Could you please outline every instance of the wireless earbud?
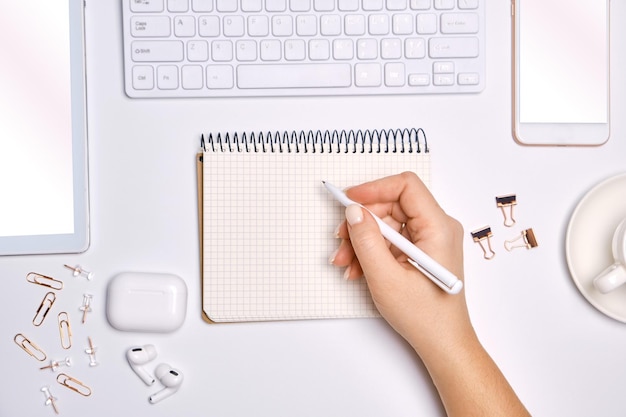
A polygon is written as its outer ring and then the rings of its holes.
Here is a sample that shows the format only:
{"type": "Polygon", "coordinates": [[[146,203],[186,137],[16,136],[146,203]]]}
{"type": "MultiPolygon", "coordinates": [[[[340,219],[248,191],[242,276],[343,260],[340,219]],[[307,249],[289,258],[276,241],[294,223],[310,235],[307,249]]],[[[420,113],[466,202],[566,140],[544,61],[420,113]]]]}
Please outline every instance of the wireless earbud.
{"type": "Polygon", "coordinates": [[[166,398],[178,391],[183,380],[183,375],[179,370],[171,368],[168,364],[160,364],[155,371],[155,377],[166,387],[149,397],[149,402],[153,404],[158,402],[165,398],[166,398]]]}
{"type": "Polygon", "coordinates": [[[131,367],[134,371],[142,380],[147,385],[151,385],[155,382],[155,378],[146,371],[143,367],[145,365],[156,358],[157,354],[155,347],[150,344],[139,347],[133,347],[128,350],[126,356],[131,367]]]}
{"type": "Polygon", "coordinates": [[[626,219],[624,219],[618,226],[615,231],[612,242],[612,251],[615,262],[599,274],[593,281],[593,283],[597,290],[604,294],[612,291],[626,282],[626,219]]]}

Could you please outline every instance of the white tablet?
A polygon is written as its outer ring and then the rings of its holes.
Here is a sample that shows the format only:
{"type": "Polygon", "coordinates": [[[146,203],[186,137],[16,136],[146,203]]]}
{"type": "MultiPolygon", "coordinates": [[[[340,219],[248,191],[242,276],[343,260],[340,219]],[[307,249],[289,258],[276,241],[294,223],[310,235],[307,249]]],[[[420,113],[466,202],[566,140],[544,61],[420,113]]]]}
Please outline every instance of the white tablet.
{"type": "Polygon", "coordinates": [[[0,68],[0,255],[59,253],[76,253],[85,251],[89,245],[89,228],[84,36],[84,9],[83,0],[0,1],[0,54],[2,61],[0,68]]]}

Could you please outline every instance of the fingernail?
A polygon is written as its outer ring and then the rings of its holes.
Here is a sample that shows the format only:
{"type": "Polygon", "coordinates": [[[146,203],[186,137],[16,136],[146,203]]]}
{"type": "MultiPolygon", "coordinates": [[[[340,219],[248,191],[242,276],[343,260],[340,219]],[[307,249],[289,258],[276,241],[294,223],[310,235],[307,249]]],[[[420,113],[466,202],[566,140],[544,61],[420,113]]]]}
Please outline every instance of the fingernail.
{"type": "Polygon", "coordinates": [[[334,231],[334,237],[336,238],[340,238],[339,234],[341,227],[341,223],[338,225],[337,226],[334,231]]]}
{"type": "Polygon", "coordinates": [[[346,214],[346,219],[350,225],[354,225],[359,223],[363,221],[363,212],[362,208],[358,205],[355,204],[348,206],[345,212],[346,214]]]}
{"type": "Polygon", "coordinates": [[[336,256],[339,250],[340,249],[336,249],[330,256],[329,259],[329,263],[332,264],[333,264],[336,256]]]}
{"type": "Polygon", "coordinates": [[[344,272],[343,277],[344,280],[348,280],[350,275],[351,267],[352,266],[348,266],[344,272]]]}

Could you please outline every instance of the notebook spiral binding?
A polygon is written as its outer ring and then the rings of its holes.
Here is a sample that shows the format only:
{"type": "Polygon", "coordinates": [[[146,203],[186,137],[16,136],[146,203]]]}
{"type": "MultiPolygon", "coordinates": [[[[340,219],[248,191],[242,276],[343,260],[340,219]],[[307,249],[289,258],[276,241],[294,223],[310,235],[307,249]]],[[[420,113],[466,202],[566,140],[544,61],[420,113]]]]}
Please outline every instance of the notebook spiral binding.
{"type": "Polygon", "coordinates": [[[205,152],[209,150],[213,152],[226,152],[299,153],[395,153],[429,152],[426,136],[422,128],[412,128],[408,129],[370,130],[313,131],[262,133],[242,133],[224,134],[218,133],[214,136],[211,132],[207,137],[203,134],[201,138],[201,147],[205,152]],[[423,149],[419,142],[423,142],[423,149]]]}

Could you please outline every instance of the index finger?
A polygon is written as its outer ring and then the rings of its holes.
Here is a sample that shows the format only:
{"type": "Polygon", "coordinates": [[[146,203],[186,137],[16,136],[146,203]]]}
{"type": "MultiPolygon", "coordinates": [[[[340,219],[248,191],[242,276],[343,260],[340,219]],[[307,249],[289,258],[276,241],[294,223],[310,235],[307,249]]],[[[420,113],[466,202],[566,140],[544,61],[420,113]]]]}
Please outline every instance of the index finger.
{"type": "Polygon", "coordinates": [[[400,174],[386,177],[350,188],[345,192],[350,198],[364,205],[387,205],[386,214],[401,222],[406,222],[407,218],[413,218],[421,221],[426,220],[433,220],[433,216],[437,216],[445,214],[427,187],[415,173],[407,171],[400,174]]]}

